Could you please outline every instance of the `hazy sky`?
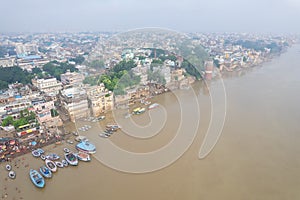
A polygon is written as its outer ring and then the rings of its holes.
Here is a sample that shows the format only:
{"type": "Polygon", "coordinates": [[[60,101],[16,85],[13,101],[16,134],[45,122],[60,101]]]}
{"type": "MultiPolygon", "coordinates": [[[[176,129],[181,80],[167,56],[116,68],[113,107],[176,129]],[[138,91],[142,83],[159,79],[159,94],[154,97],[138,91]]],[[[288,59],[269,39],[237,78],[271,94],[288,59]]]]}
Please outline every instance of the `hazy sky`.
{"type": "Polygon", "coordinates": [[[0,32],[24,32],[67,31],[105,31],[126,30],[135,28],[150,27],[163,27],[181,31],[202,31],[206,32],[211,31],[222,32],[226,31],[233,32],[280,32],[290,33],[300,32],[300,0],[179,0],[87,0],[1,0],[0,23],[0,32]]]}

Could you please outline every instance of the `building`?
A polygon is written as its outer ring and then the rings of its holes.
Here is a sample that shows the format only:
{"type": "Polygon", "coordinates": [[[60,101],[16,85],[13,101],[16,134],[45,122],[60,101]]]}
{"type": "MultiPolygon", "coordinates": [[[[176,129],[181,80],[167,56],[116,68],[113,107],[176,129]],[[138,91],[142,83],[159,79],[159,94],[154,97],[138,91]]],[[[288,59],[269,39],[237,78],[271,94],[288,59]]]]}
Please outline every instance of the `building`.
{"type": "Polygon", "coordinates": [[[33,107],[36,114],[37,119],[39,122],[41,124],[45,122],[50,121],[52,120],[51,111],[51,109],[54,109],[54,101],[49,101],[47,102],[43,99],[35,99],[31,101],[33,102],[32,103],[33,107]]]}
{"type": "Polygon", "coordinates": [[[94,117],[98,117],[101,113],[112,110],[114,107],[114,96],[112,92],[107,90],[102,82],[99,86],[92,86],[86,89],[90,105],[91,110],[94,117]]]}
{"type": "Polygon", "coordinates": [[[77,87],[71,87],[73,88],[68,88],[60,91],[59,96],[59,100],[61,104],[61,106],[63,110],[69,117],[72,122],[75,122],[75,120],[81,118],[88,117],[90,113],[89,111],[87,95],[85,90],[81,88],[77,87]]]}
{"type": "Polygon", "coordinates": [[[34,78],[36,79],[32,79],[32,84],[37,87],[40,91],[44,92],[50,95],[52,94],[54,95],[58,94],[58,93],[62,88],[62,84],[59,82],[58,82],[56,78],[38,79],[34,78]]]}
{"type": "Polygon", "coordinates": [[[84,75],[77,72],[71,72],[68,70],[65,74],[61,74],[61,81],[63,85],[72,86],[77,86],[82,85],[82,83],[84,79],[84,75]]]}
{"type": "Polygon", "coordinates": [[[16,65],[16,59],[12,57],[13,58],[0,58],[0,66],[5,67],[11,67],[16,65]]]}
{"type": "Polygon", "coordinates": [[[158,67],[153,67],[153,72],[159,71],[159,72],[164,78],[166,82],[166,84],[170,83],[171,81],[171,71],[170,67],[166,66],[156,66],[158,67]]]}
{"type": "Polygon", "coordinates": [[[213,61],[205,61],[204,68],[205,66],[205,79],[207,80],[211,80],[213,75],[214,65],[213,61]]]}
{"type": "Polygon", "coordinates": [[[37,53],[38,51],[38,46],[35,44],[25,44],[20,43],[16,44],[16,52],[18,56],[33,54],[37,53]]]}

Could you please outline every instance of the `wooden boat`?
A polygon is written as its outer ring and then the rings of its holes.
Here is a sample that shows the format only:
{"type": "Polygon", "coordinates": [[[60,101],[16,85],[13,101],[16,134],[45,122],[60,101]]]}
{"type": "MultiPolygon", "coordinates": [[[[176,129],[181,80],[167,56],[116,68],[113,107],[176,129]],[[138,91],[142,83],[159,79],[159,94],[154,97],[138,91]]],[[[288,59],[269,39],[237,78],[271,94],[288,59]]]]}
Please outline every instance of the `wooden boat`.
{"type": "Polygon", "coordinates": [[[32,155],[35,157],[40,157],[41,153],[39,151],[35,150],[33,152],[32,150],[32,155]]]}
{"type": "Polygon", "coordinates": [[[45,166],[41,166],[39,170],[42,175],[46,178],[51,178],[52,177],[52,173],[49,168],[48,168],[45,166]]]}
{"type": "Polygon", "coordinates": [[[69,153],[71,151],[67,148],[65,148],[62,150],[66,153],[69,153]]]}
{"type": "Polygon", "coordinates": [[[34,169],[30,169],[29,175],[31,180],[35,186],[39,188],[43,188],[45,186],[45,182],[43,177],[35,170],[34,169]]]}
{"type": "Polygon", "coordinates": [[[62,168],[64,167],[63,163],[59,161],[56,161],[55,164],[57,167],[62,168]]]}
{"type": "Polygon", "coordinates": [[[40,153],[40,154],[44,154],[45,151],[43,149],[39,148],[34,151],[36,151],[40,153]]]}
{"type": "Polygon", "coordinates": [[[133,111],[133,114],[137,114],[135,115],[141,114],[145,112],[145,108],[137,107],[139,108],[135,108],[133,111]]]}
{"type": "Polygon", "coordinates": [[[157,103],[153,103],[155,104],[151,104],[148,108],[150,110],[158,107],[160,105],[157,103]]]}
{"type": "Polygon", "coordinates": [[[73,166],[79,165],[78,164],[78,160],[75,154],[71,152],[69,153],[65,153],[65,158],[68,163],[73,166]]]}
{"type": "Polygon", "coordinates": [[[8,164],[5,166],[6,170],[10,171],[12,169],[11,165],[8,164]]]}
{"type": "Polygon", "coordinates": [[[66,160],[62,160],[62,165],[63,163],[64,167],[67,167],[68,166],[68,162],[66,160]]]}
{"type": "Polygon", "coordinates": [[[78,160],[85,161],[86,162],[91,160],[89,154],[82,152],[78,152],[76,155],[78,159],[78,160]]]}
{"type": "Polygon", "coordinates": [[[60,158],[59,155],[58,155],[54,153],[50,153],[52,154],[48,154],[46,157],[46,159],[54,161],[54,160],[58,160],[60,158]]]}
{"type": "Polygon", "coordinates": [[[110,124],[106,125],[106,128],[111,129],[119,129],[122,127],[120,125],[116,124],[110,124]]]}
{"type": "Polygon", "coordinates": [[[45,162],[47,168],[53,172],[56,172],[57,171],[57,167],[53,161],[46,159],[45,162]]]}
{"type": "Polygon", "coordinates": [[[16,178],[16,173],[13,171],[9,171],[8,176],[9,178],[14,179],[16,178]]]}
{"type": "Polygon", "coordinates": [[[110,136],[104,133],[100,133],[99,136],[104,138],[108,138],[110,136]]]}
{"type": "Polygon", "coordinates": [[[46,156],[42,154],[40,157],[43,161],[44,160],[46,159],[46,156]]]}

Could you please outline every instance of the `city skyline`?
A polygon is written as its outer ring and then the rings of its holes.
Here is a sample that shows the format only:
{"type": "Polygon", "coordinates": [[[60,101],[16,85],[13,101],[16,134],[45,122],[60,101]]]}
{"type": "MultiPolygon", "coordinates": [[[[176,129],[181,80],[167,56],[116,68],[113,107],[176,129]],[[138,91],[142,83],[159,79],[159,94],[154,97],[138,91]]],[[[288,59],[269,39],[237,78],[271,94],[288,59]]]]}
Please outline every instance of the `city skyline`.
{"type": "Polygon", "coordinates": [[[95,31],[124,31],[132,29],[147,27],[159,27],[188,32],[248,32],[271,33],[300,33],[300,29],[297,25],[297,21],[300,17],[300,2],[295,0],[276,1],[266,0],[261,1],[255,0],[245,0],[241,1],[235,0],[221,1],[223,0],[204,1],[188,0],[183,2],[163,1],[154,0],[150,2],[133,0],[114,1],[104,0],[101,1],[91,0],[83,2],[76,0],[71,1],[67,0],[60,2],[57,0],[41,2],[36,0],[30,0],[24,1],[14,0],[7,2],[2,2],[2,7],[4,8],[0,14],[1,32],[72,32],[95,31]]]}

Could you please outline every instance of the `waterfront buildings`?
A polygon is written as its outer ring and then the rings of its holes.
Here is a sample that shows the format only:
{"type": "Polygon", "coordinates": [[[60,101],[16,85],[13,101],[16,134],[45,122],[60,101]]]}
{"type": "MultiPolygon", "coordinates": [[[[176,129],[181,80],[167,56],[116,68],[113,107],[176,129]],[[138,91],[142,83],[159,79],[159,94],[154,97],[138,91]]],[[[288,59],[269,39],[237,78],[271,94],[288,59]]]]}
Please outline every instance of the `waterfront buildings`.
{"type": "Polygon", "coordinates": [[[61,83],[65,86],[79,86],[81,85],[83,80],[84,80],[84,78],[83,74],[81,74],[77,72],[70,72],[70,70],[69,70],[65,73],[60,75],[61,79],[61,83]]]}
{"type": "Polygon", "coordinates": [[[49,95],[54,95],[58,94],[58,93],[62,88],[62,84],[55,78],[49,78],[43,79],[45,78],[40,79],[34,78],[36,79],[32,79],[32,84],[38,88],[41,91],[48,94],[49,95]]]}
{"type": "Polygon", "coordinates": [[[107,90],[102,82],[99,86],[90,86],[86,88],[87,94],[89,101],[91,112],[94,117],[98,117],[99,116],[103,113],[112,110],[114,107],[114,96],[112,92],[107,90]]]}
{"type": "Polygon", "coordinates": [[[64,112],[64,114],[68,115],[71,121],[73,122],[77,119],[87,117],[90,115],[90,111],[89,111],[87,95],[86,91],[82,88],[78,87],[71,87],[73,88],[68,88],[60,91],[59,95],[59,99],[61,106],[61,107],[64,112]]]}

